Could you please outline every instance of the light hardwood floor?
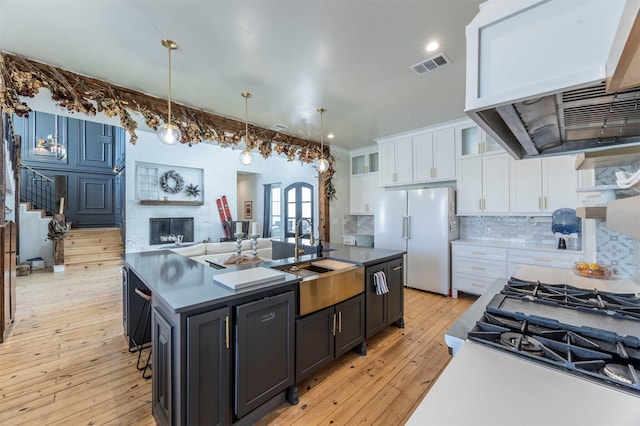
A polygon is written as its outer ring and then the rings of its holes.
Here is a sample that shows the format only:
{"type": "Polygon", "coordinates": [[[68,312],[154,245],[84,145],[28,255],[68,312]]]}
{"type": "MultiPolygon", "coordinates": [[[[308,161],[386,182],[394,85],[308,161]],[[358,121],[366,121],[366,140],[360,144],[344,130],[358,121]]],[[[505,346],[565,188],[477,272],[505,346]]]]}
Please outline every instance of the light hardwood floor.
{"type": "MultiPolygon", "coordinates": [[[[151,412],[151,381],[143,380],[135,367],[136,355],[129,353],[123,336],[121,282],[118,266],[106,266],[98,269],[67,271],[62,273],[36,272],[17,280],[17,320],[11,327],[5,343],[0,344],[0,425],[44,425],[155,424],[151,412]]],[[[285,404],[261,420],[260,424],[284,425],[349,424],[372,424],[391,425],[404,423],[450,359],[441,335],[475,301],[473,297],[462,295],[458,300],[405,288],[405,329],[390,327],[368,341],[368,354],[364,358],[351,351],[300,386],[300,403],[295,406],[285,404]]]]}

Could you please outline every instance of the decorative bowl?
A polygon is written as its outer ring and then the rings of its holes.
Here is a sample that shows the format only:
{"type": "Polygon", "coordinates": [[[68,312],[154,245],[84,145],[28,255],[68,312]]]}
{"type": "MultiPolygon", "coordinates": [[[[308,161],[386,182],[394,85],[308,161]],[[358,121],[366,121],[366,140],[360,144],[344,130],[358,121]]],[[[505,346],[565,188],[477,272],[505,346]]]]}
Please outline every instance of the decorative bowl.
{"type": "Polygon", "coordinates": [[[613,272],[610,266],[595,263],[579,262],[575,262],[573,268],[575,274],[583,277],[601,279],[609,279],[613,272]]]}

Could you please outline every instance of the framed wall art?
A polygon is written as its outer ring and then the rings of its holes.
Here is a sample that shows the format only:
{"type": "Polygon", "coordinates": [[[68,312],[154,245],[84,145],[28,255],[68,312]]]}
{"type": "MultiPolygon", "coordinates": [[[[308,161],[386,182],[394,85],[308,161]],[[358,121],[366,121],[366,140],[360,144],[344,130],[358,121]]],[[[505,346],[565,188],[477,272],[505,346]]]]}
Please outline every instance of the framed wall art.
{"type": "Polygon", "coordinates": [[[244,219],[252,219],[252,201],[244,201],[244,219]]]}

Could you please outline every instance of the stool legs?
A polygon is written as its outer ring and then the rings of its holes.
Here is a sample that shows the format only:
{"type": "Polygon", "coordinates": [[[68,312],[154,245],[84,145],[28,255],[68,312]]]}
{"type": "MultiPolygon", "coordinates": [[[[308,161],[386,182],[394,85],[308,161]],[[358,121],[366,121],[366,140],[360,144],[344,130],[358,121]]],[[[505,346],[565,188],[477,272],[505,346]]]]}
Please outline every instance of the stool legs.
{"type": "Polygon", "coordinates": [[[142,297],[144,301],[144,305],[138,318],[131,340],[134,345],[134,349],[129,348],[129,352],[138,352],[138,356],[136,364],[136,368],[140,371],[143,371],[142,376],[143,378],[147,379],[151,378],[151,360],[152,348],[149,346],[149,352],[145,363],[141,365],[144,342],[147,338],[148,333],[147,331],[151,316],[151,295],[146,293],[142,290],[136,289],[136,293],[142,297]],[[144,321],[142,341],[139,344],[135,339],[140,325],[142,321],[144,315],[144,321]]]}

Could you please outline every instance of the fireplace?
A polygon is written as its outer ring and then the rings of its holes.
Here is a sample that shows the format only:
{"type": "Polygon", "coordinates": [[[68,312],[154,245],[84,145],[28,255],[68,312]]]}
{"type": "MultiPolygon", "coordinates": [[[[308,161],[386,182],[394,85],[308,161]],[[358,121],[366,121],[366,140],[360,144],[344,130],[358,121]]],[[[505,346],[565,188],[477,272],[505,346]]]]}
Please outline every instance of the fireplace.
{"type": "Polygon", "coordinates": [[[183,235],[182,243],[194,242],[194,220],[192,216],[191,218],[153,218],[149,219],[150,223],[149,242],[150,245],[156,245],[160,244],[175,243],[177,235],[183,235]]]}

